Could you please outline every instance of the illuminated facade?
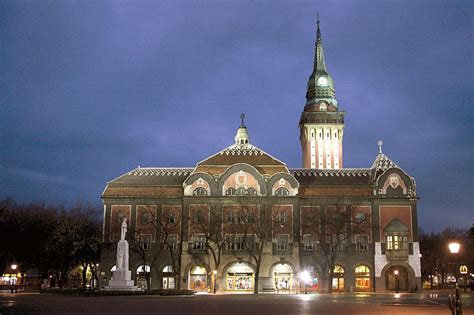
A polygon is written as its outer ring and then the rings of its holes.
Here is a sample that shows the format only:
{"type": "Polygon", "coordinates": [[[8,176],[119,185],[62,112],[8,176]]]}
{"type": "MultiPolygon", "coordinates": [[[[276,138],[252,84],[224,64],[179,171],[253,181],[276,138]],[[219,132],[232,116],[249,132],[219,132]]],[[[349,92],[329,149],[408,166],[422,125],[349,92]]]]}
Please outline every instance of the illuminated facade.
{"type": "Polygon", "coordinates": [[[338,246],[332,285],[334,291],[385,291],[394,289],[393,270],[399,270],[400,290],[408,290],[416,284],[419,288],[421,277],[417,219],[417,202],[415,181],[383,153],[381,143],[377,157],[370,168],[344,168],[342,159],[344,115],[338,108],[333,79],[326,67],[321,34],[318,21],[313,70],[309,79],[305,105],[300,121],[300,139],[302,146],[303,168],[288,168],[286,164],[252,144],[243,118],[232,144],[191,167],[183,168],[138,167],[107,183],[102,196],[104,204],[104,248],[101,261],[101,285],[105,285],[110,278],[115,262],[115,243],[119,235],[121,218],[126,217],[130,223],[131,249],[135,240],[138,247],[131,255],[130,266],[139,286],[143,286],[143,274],[150,273],[152,288],[172,289],[178,286],[197,291],[214,291],[213,279],[217,279],[215,289],[219,292],[253,292],[256,284],[256,261],[251,255],[264,243],[257,286],[260,291],[274,290],[301,291],[303,282],[306,290],[318,290],[321,270],[316,261],[322,254],[322,245],[316,234],[326,225],[336,204],[344,203],[344,207],[354,209],[354,219],[366,218],[370,225],[364,233],[355,233],[355,228],[349,223],[346,232],[351,236],[338,246]],[[265,241],[254,227],[264,219],[265,213],[270,213],[271,230],[265,241]],[[218,231],[218,239],[225,241],[218,246],[209,240],[209,231],[218,231]],[[220,252],[217,267],[214,252],[220,252]]]}

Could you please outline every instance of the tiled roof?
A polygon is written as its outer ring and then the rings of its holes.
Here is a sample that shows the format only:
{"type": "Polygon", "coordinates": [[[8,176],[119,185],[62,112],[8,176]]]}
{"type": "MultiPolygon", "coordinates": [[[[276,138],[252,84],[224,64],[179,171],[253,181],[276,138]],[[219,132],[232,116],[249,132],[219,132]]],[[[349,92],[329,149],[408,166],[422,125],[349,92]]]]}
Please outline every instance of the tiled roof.
{"type": "Polygon", "coordinates": [[[383,172],[388,169],[394,167],[399,168],[397,164],[395,163],[383,153],[378,153],[377,157],[373,163],[372,167],[375,171],[375,173],[378,173],[379,171],[383,172]]]}
{"type": "Polygon", "coordinates": [[[195,168],[179,168],[167,167],[163,168],[147,167],[138,167],[128,172],[109,182],[109,184],[116,185],[164,185],[181,186],[185,178],[189,176],[195,168]]]}
{"type": "Polygon", "coordinates": [[[266,154],[263,151],[256,147],[250,144],[234,144],[230,146],[219,152],[218,154],[223,155],[257,155],[262,155],[266,154]]]}
{"type": "Polygon", "coordinates": [[[172,168],[174,167],[166,168],[139,167],[127,173],[127,175],[140,176],[187,176],[195,169],[193,168],[172,168]]]}
{"type": "Polygon", "coordinates": [[[309,169],[301,168],[299,169],[289,169],[290,173],[294,176],[324,176],[328,177],[330,176],[343,177],[347,176],[347,177],[351,176],[358,177],[370,176],[372,173],[372,169],[366,168],[357,168],[335,169],[309,169]]]}
{"type": "Polygon", "coordinates": [[[285,166],[286,164],[267,153],[255,146],[251,144],[247,143],[248,144],[233,144],[226,148],[196,164],[199,165],[225,165],[229,166],[238,163],[247,163],[254,166],[261,165],[268,165],[266,166],[274,165],[285,166]]]}

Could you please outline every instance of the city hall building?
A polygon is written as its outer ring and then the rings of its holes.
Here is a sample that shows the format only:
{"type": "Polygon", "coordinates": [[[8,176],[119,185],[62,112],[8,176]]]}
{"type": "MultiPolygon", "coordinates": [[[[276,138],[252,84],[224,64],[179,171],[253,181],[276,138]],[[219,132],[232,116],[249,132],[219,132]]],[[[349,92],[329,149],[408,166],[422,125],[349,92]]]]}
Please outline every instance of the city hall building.
{"type": "Polygon", "coordinates": [[[138,167],[107,183],[102,195],[104,207],[103,250],[100,265],[102,287],[107,284],[115,268],[117,241],[120,237],[120,226],[123,218],[127,218],[129,225],[127,238],[130,243],[130,268],[138,286],[145,286],[145,274],[149,275],[151,288],[173,289],[177,287],[205,292],[252,292],[257,284],[259,291],[285,290],[291,292],[321,289],[321,269],[318,263],[324,257],[321,230],[327,230],[331,213],[341,206],[351,209],[355,218],[364,218],[368,228],[362,232],[347,224],[347,237],[337,244],[332,283],[333,291],[389,291],[398,286],[399,291],[406,291],[415,286],[421,287],[420,255],[418,237],[416,185],[414,179],[382,152],[382,142],[372,165],[366,168],[343,168],[344,112],[339,111],[333,79],[327,69],[318,21],[313,69],[308,81],[306,99],[299,123],[302,152],[302,168],[289,168],[284,162],[253,145],[243,116],[231,145],[190,167],[169,168],[155,167],[138,167]]]}

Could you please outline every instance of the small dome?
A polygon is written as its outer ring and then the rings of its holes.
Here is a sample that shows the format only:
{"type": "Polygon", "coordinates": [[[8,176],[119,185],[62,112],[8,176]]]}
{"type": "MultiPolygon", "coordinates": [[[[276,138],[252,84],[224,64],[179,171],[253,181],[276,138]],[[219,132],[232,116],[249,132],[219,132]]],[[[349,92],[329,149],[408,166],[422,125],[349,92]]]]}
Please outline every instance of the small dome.
{"type": "Polygon", "coordinates": [[[249,144],[249,139],[250,141],[249,135],[247,131],[247,129],[244,123],[245,115],[243,114],[241,114],[241,124],[238,129],[235,138],[235,144],[238,145],[242,145],[249,144]]]}

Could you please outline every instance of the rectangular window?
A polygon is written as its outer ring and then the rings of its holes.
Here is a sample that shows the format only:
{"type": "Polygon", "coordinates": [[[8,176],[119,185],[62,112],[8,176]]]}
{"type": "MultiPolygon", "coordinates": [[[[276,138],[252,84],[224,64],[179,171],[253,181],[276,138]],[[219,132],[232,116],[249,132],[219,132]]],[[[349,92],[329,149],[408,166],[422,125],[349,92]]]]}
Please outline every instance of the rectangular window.
{"type": "Polygon", "coordinates": [[[140,240],[141,248],[144,250],[150,250],[151,247],[152,235],[148,234],[140,234],[140,240]]]}
{"type": "Polygon", "coordinates": [[[356,236],[356,250],[359,251],[367,251],[368,246],[367,237],[366,235],[360,235],[360,234],[356,236]]]}
{"type": "Polygon", "coordinates": [[[174,224],[176,222],[176,218],[174,213],[169,213],[168,216],[168,223],[170,224],[174,224]]]}
{"type": "Polygon", "coordinates": [[[309,235],[304,235],[303,238],[304,250],[307,251],[314,251],[315,249],[315,239],[313,236],[309,235]]]}
{"type": "Polygon", "coordinates": [[[236,249],[234,247],[234,235],[226,235],[226,244],[227,250],[232,250],[236,249]]]}
{"type": "Polygon", "coordinates": [[[230,223],[235,223],[235,218],[234,214],[232,210],[228,210],[227,213],[227,222],[230,223]]]}
{"type": "Polygon", "coordinates": [[[252,234],[246,237],[243,235],[228,235],[226,236],[227,240],[226,248],[229,250],[243,250],[248,249],[252,250],[255,249],[255,238],[252,234]]]}
{"type": "Polygon", "coordinates": [[[196,212],[196,213],[194,217],[194,222],[200,224],[204,223],[204,214],[200,211],[196,212]]]}
{"type": "Polygon", "coordinates": [[[194,235],[193,240],[193,249],[198,250],[204,250],[205,248],[205,243],[206,241],[205,236],[201,235],[194,235]]]}
{"type": "Polygon", "coordinates": [[[288,250],[289,240],[289,236],[287,235],[277,235],[276,237],[277,245],[276,247],[278,251],[286,251],[288,250]]]}
{"type": "Polygon", "coordinates": [[[235,244],[234,248],[237,250],[244,250],[245,248],[245,239],[243,235],[239,235],[234,238],[235,242],[235,244]]]}
{"type": "Polygon", "coordinates": [[[406,235],[388,235],[386,236],[387,250],[407,250],[408,248],[408,240],[406,235]]]}
{"type": "Polygon", "coordinates": [[[245,222],[245,217],[243,213],[242,212],[238,212],[237,215],[236,222],[240,224],[244,224],[245,222]]]}
{"type": "Polygon", "coordinates": [[[343,247],[343,243],[345,243],[344,235],[342,234],[341,234],[338,236],[337,234],[333,234],[332,237],[332,242],[331,244],[333,248],[333,250],[338,251],[342,251],[343,247]]]}
{"type": "Polygon", "coordinates": [[[167,250],[174,251],[176,250],[177,244],[177,235],[173,234],[169,235],[168,236],[166,242],[166,246],[167,250]]]}
{"type": "Polygon", "coordinates": [[[279,223],[285,223],[287,222],[287,218],[288,216],[287,212],[283,211],[281,211],[277,213],[276,220],[279,223]]]}

